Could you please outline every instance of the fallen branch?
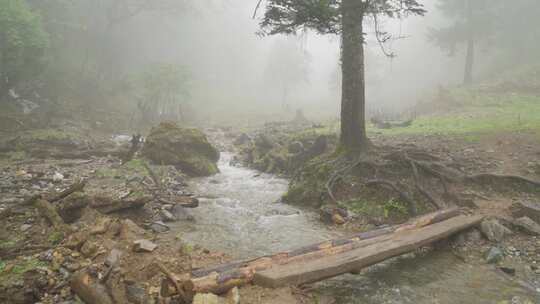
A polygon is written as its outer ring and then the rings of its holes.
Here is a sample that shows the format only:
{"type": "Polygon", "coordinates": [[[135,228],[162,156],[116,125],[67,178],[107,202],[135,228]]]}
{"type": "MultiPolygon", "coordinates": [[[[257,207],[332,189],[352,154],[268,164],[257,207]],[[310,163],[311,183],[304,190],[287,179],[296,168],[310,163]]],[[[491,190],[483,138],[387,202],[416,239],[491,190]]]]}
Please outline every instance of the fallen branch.
{"type": "MultiPolygon", "coordinates": [[[[162,264],[158,262],[156,262],[156,264],[160,270],[175,287],[176,291],[175,294],[178,294],[183,300],[187,300],[188,298],[185,293],[182,286],[178,281],[177,277],[162,264]]],[[[165,292],[162,287],[162,293],[171,293],[167,291],[165,292]]]]}
{"type": "Polygon", "coordinates": [[[102,213],[107,214],[127,209],[140,208],[144,206],[148,202],[152,200],[152,197],[148,196],[142,196],[142,197],[114,200],[109,197],[95,197],[90,206],[95,209],[102,213]]]}

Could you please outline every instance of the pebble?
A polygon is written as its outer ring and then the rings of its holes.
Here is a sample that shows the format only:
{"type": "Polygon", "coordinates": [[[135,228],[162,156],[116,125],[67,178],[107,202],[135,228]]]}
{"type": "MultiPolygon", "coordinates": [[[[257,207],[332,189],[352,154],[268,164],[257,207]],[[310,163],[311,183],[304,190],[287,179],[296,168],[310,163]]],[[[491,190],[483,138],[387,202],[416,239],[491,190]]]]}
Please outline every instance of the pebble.
{"type": "Polygon", "coordinates": [[[23,224],[22,226],[21,224],[20,230],[23,232],[25,232],[29,230],[32,226],[33,225],[27,224],[23,224]]]}

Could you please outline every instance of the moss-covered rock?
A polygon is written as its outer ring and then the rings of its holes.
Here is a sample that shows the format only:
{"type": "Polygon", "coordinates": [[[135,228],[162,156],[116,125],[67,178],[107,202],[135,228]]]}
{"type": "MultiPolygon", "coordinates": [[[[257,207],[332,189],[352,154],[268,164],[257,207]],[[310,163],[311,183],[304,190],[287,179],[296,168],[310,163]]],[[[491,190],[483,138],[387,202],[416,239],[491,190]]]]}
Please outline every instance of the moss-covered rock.
{"type": "Polygon", "coordinates": [[[209,143],[204,133],[197,129],[181,128],[173,123],[162,123],[158,126],[153,128],[147,138],[142,151],[142,154],[154,163],[162,165],[172,165],[181,170],[189,176],[206,176],[214,174],[218,172],[217,163],[219,159],[219,151],[209,143]]]}

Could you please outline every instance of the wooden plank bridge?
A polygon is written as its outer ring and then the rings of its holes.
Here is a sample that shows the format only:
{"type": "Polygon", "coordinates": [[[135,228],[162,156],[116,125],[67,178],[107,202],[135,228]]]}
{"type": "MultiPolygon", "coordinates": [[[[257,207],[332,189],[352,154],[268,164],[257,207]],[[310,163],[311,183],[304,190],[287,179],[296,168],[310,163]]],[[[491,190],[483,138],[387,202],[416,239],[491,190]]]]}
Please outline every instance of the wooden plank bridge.
{"type": "Polygon", "coordinates": [[[458,232],[479,224],[484,217],[480,215],[464,215],[457,209],[448,209],[426,215],[404,224],[356,234],[348,238],[328,241],[290,251],[243,261],[234,262],[210,268],[194,270],[190,274],[178,275],[171,274],[162,281],[161,292],[164,297],[178,294],[187,299],[191,298],[197,293],[212,293],[221,294],[234,287],[252,283],[261,286],[274,288],[289,285],[297,285],[319,281],[346,273],[357,272],[361,269],[394,257],[411,252],[419,248],[449,237],[458,232]]]}

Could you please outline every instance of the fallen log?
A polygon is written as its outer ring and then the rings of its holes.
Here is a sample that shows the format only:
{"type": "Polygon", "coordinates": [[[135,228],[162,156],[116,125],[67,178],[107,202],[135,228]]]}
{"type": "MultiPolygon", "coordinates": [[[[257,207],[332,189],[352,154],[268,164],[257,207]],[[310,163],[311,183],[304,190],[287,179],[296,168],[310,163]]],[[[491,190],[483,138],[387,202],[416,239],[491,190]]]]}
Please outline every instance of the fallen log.
{"type": "Polygon", "coordinates": [[[83,179],[79,180],[63,191],[56,193],[50,194],[45,196],[44,199],[52,203],[53,203],[60,200],[65,198],[71,194],[77,192],[81,192],[83,191],[85,186],[86,186],[87,181],[83,179]]]}
{"type": "MultiPolygon", "coordinates": [[[[187,295],[210,292],[218,294],[223,293],[236,286],[240,286],[251,282],[255,273],[271,268],[276,266],[308,261],[339,254],[361,247],[366,246],[371,244],[371,240],[380,241],[377,237],[387,236],[397,232],[417,229],[455,217],[460,214],[460,210],[456,208],[443,210],[420,217],[407,223],[366,232],[359,233],[347,238],[332,240],[304,247],[288,252],[284,252],[245,261],[238,261],[207,269],[195,270],[191,273],[191,278],[181,283],[184,293],[187,295]]],[[[163,296],[169,296],[175,293],[169,282],[164,281],[162,284],[162,291],[172,291],[173,293],[163,296]]]]}
{"type": "Polygon", "coordinates": [[[106,287],[101,284],[95,280],[94,281],[86,271],[81,272],[77,273],[72,277],[70,284],[71,289],[87,304],[113,304],[114,302],[111,297],[108,293],[106,287]]]}
{"type": "Polygon", "coordinates": [[[81,179],[76,182],[63,191],[46,194],[39,194],[33,195],[25,199],[25,200],[20,204],[24,206],[33,205],[37,199],[43,199],[51,203],[58,201],[66,197],[75,192],[82,192],[86,185],[87,181],[81,179]]]}
{"type": "Polygon", "coordinates": [[[136,208],[140,208],[144,206],[148,202],[152,200],[152,197],[148,196],[140,196],[142,197],[130,198],[118,199],[116,200],[109,197],[94,197],[94,198],[90,206],[95,209],[102,213],[107,214],[128,209],[136,208]]]}
{"type": "Polygon", "coordinates": [[[362,247],[343,253],[305,262],[277,265],[269,269],[255,273],[253,281],[256,285],[274,288],[287,285],[299,285],[318,281],[360,269],[417,249],[431,243],[448,237],[455,233],[478,224],[482,221],[483,215],[469,216],[462,215],[448,220],[408,232],[397,232],[389,236],[382,236],[378,241],[374,241],[366,247],[362,247]]]}

